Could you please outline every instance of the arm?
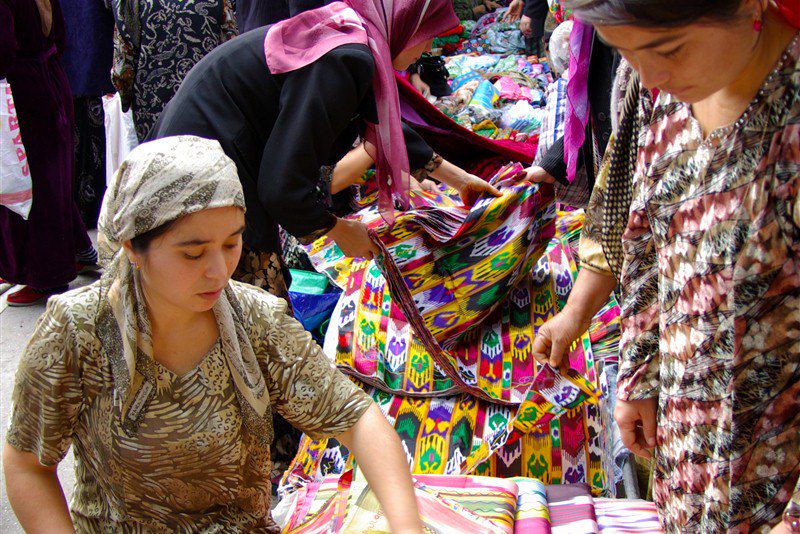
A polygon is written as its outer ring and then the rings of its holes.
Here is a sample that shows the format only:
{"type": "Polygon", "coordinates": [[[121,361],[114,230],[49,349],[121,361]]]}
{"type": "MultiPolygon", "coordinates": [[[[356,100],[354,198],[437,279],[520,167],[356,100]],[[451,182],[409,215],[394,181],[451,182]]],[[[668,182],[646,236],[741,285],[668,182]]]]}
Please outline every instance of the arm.
{"type": "Polygon", "coordinates": [[[134,55],[132,45],[124,39],[116,24],[113,35],[114,47],[111,77],[112,84],[120,95],[122,110],[127,111],[131,108],[133,97],[132,92],[133,82],[135,74],[134,55]]]}
{"type": "Polygon", "coordinates": [[[57,475],[57,466],[42,466],[35,454],[20,451],[6,443],[3,453],[3,463],[9,502],[25,532],[32,534],[67,533],[75,532],[70,516],[65,497],[57,475]]]}
{"type": "Polygon", "coordinates": [[[320,168],[328,161],[332,144],[350,122],[371,85],[374,67],[370,53],[366,50],[340,49],[331,52],[304,68],[281,76],[285,76],[281,90],[280,111],[265,146],[258,178],[258,193],[260,201],[276,222],[293,235],[305,241],[326,233],[336,224],[336,218],[328,212],[317,193],[320,168]]]}
{"type": "Polygon", "coordinates": [[[222,34],[221,38],[221,42],[227,41],[237,36],[238,34],[238,30],[234,7],[231,0],[224,0],[223,7],[223,19],[221,25],[222,34]]]}
{"type": "Polygon", "coordinates": [[[389,522],[393,533],[412,532],[421,532],[422,528],[413,488],[413,484],[407,462],[397,433],[390,425],[377,406],[373,403],[350,429],[336,438],[354,454],[358,465],[363,471],[371,489],[379,500],[389,522]]]}
{"type": "Polygon", "coordinates": [[[532,346],[533,356],[541,363],[548,363],[552,366],[564,370],[569,367],[568,354],[571,346],[589,327],[593,318],[606,302],[618,282],[613,276],[587,269],[581,269],[571,291],[564,309],[542,325],[536,333],[532,346]]]}
{"type": "Polygon", "coordinates": [[[73,532],[70,516],[56,472],[57,466],[69,449],[84,398],[81,383],[81,373],[75,355],[77,351],[74,329],[63,304],[56,298],[50,300],[23,354],[17,371],[12,399],[12,412],[3,457],[3,465],[9,500],[23,528],[28,532],[73,532]]]}

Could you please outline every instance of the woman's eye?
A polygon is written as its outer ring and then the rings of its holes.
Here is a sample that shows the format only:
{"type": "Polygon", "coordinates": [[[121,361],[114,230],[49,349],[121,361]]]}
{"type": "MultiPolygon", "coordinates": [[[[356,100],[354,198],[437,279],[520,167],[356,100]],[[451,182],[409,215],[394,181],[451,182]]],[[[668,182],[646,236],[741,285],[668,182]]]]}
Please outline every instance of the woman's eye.
{"type": "Polygon", "coordinates": [[[683,47],[683,45],[681,45],[669,51],[661,52],[658,54],[662,56],[662,57],[667,58],[672,58],[676,57],[683,47]]]}
{"type": "Polygon", "coordinates": [[[201,258],[202,257],[202,253],[196,255],[192,255],[187,253],[184,253],[184,257],[189,260],[197,260],[201,258]]]}
{"type": "Polygon", "coordinates": [[[238,247],[238,243],[234,244],[227,244],[223,247],[229,250],[236,249],[234,248],[238,247]]]}

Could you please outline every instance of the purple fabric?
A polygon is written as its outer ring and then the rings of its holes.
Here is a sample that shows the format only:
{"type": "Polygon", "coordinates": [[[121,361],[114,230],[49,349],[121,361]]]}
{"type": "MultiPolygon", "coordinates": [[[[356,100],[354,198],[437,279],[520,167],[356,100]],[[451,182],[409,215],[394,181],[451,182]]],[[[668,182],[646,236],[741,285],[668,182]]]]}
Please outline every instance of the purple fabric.
{"type": "Polygon", "coordinates": [[[459,21],[449,0],[348,0],[336,2],[315,10],[303,13],[275,25],[269,30],[265,42],[265,55],[271,72],[289,72],[309,64],[337,46],[347,43],[367,44],[373,54],[376,69],[373,86],[378,116],[378,124],[368,124],[366,140],[376,148],[371,155],[375,161],[379,188],[379,206],[388,223],[392,223],[395,198],[407,207],[410,180],[409,165],[402,131],[399,100],[392,61],[399,53],[458,25],[459,21]]]}
{"type": "Polygon", "coordinates": [[[569,76],[567,86],[567,109],[564,130],[564,160],[567,166],[567,182],[572,183],[575,178],[579,154],[584,142],[589,118],[588,87],[588,77],[593,31],[593,27],[574,18],[570,37],[569,76]]]}
{"type": "Polygon", "coordinates": [[[74,158],[72,97],[67,79],[56,52],[63,49],[65,31],[59,1],[51,0],[53,19],[50,35],[46,37],[41,32],[41,21],[35,0],[0,1],[0,78],[6,77],[11,87],[31,173],[33,192],[32,207],[27,221],[0,205],[0,276],[8,281],[44,289],[69,283],[76,275],[75,254],[88,248],[91,244],[72,196],[73,162],[74,158]]]}

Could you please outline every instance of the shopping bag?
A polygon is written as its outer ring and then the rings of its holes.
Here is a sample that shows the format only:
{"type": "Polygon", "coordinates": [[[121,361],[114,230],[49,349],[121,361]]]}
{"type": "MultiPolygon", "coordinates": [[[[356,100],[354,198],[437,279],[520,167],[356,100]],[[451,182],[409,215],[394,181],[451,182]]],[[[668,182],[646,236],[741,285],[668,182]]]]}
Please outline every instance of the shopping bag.
{"type": "Polygon", "coordinates": [[[32,204],[32,183],[25,149],[23,143],[17,115],[15,108],[10,84],[4,78],[0,83],[0,203],[27,220],[32,204]]]}
{"type": "Polygon", "coordinates": [[[106,185],[110,183],[116,171],[126,158],[129,152],[138,145],[138,141],[133,122],[131,111],[123,112],[121,106],[120,94],[116,93],[112,95],[106,95],[102,98],[105,120],[106,148],[106,185]]]}

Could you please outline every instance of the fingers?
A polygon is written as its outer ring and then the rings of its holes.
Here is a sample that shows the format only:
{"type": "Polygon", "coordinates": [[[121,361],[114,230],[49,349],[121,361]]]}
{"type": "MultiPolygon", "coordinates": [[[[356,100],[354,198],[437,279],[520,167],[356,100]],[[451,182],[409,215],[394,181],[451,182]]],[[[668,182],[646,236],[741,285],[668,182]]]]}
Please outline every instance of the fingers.
{"type": "Polygon", "coordinates": [[[638,456],[646,458],[652,457],[652,453],[640,445],[637,432],[638,426],[638,420],[626,416],[623,418],[617,418],[617,422],[620,432],[620,436],[623,443],[632,453],[638,456]]]}
{"type": "Polygon", "coordinates": [[[656,413],[655,409],[649,409],[655,407],[654,404],[648,403],[644,405],[640,411],[642,436],[647,447],[653,449],[656,445],[656,434],[657,430],[656,425],[656,413]]]}
{"type": "Polygon", "coordinates": [[[496,197],[500,197],[503,195],[502,194],[499,189],[498,189],[492,185],[487,182],[484,182],[485,184],[484,190],[490,194],[496,197]]]}
{"type": "Polygon", "coordinates": [[[551,343],[549,338],[549,334],[544,326],[537,332],[531,347],[531,351],[536,361],[542,364],[546,364],[549,362],[551,343]]]}

